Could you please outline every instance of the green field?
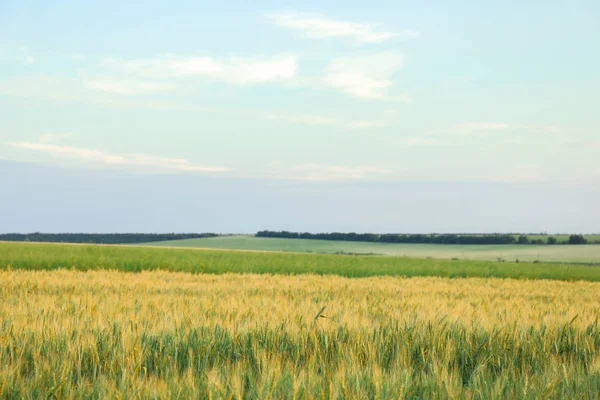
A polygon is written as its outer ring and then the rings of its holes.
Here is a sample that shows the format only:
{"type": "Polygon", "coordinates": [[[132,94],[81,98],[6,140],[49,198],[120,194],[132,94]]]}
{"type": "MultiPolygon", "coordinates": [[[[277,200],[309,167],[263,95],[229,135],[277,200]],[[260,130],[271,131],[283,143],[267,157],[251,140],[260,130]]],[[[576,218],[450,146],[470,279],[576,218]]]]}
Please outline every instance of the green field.
{"type": "Polygon", "coordinates": [[[493,398],[596,398],[600,390],[600,330],[597,323],[600,310],[600,268],[581,265],[392,257],[99,245],[0,243],[0,398],[14,399],[29,398],[135,398],[294,399],[332,398],[405,399],[444,398],[486,399],[493,398]]]}
{"type": "Polygon", "coordinates": [[[297,239],[259,238],[252,236],[237,235],[212,238],[194,239],[149,243],[148,245],[155,246],[188,247],[197,248],[297,252],[334,253],[338,252],[364,254],[372,253],[381,255],[415,257],[429,257],[447,259],[453,258],[479,260],[491,260],[495,261],[500,258],[510,261],[531,261],[538,260],[545,262],[600,263],[600,245],[557,245],[553,246],[543,245],[448,245],[426,244],[398,244],[336,241],[297,239]]]}
{"type": "Polygon", "coordinates": [[[35,270],[75,269],[82,270],[100,270],[105,269],[132,272],[162,270],[177,272],[208,273],[218,274],[227,273],[296,274],[339,275],[349,277],[392,276],[487,277],[600,281],[600,268],[583,265],[571,265],[503,262],[479,260],[454,260],[399,257],[365,256],[239,251],[158,248],[127,246],[6,243],[0,243],[0,268],[6,269],[11,268],[35,270]]]}

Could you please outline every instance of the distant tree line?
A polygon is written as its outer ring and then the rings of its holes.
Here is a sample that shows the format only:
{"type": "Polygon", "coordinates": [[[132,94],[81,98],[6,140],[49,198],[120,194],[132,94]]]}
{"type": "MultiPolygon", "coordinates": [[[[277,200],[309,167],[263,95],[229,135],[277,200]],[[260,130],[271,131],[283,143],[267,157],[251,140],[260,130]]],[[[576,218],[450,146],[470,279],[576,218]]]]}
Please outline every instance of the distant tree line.
{"type": "Polygon", "coordinates": [[[82,243],[105,244],[130,244],[155,242],[185,239],[215,237],[220,235],[213,233],[203,233],[199,234],[195,233],[176,233],[156,234],[134,233],[127,233],[123,234],[117,233],[99,234],[77,233],[33,233],[27,234],[9,233],[7,234],[0,234],[0,241],[21,241],[41,242],[64,243],[82,243]]]}
{"type": "Polygon", "coordinates": [[[341,241],[397,243],[432,244],[484,245],[515,244],[547,244],[551,245],[560,244],[586,244],[587,240],[581,235],[571,235],[568,241],[559,241],[550,235],[545,241],[539,238],[535,239],[530,239],[527,235],[500,234],[384,234],[362,233],[342,233],[338,232],[326,233],[303,233],[283,231],[272,231],[264,230],[257,233],[255,237],[274,238],[307,239],[341,241]]]}

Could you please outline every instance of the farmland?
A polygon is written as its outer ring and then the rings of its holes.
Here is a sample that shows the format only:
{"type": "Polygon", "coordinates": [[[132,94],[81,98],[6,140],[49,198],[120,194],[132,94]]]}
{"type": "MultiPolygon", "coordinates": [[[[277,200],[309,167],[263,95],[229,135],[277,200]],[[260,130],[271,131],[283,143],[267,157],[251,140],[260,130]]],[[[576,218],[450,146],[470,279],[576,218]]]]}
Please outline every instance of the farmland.
{"type": "Polygon", "coordinates": [[[238,235],[212,238],[192,239],[149,243],[149,245],[157,246],[250,250],[298,252],[333,253],[339,252],[363,254],[376,254],[394,256],[421,257],[428,257],[449,259],[454,258],[478,260],[496,260],[500,258],[510,261],[530,261],[539,260],[543,262],[555,262],[600,263],[600,245],[571,246],[567,245],[550,246],[546,245],[449,245],[427,244],[399,244],[297,239],[265,238],[259,238],[251,236],[238,235]]]}
{"type": "Polygon", "coordinates": [[[209,398],[264,399],[361,398],[593,398],[600,390],[600,268],[587,266],[395,257],[133,247],[123,246],[0,243],[0,398],[209,398]]]}
{"type": "Polygon", "coordinates": [[[600,281],[600,268],[583,265],[569,265],[534,263],[524,263],[470,260],[458,260],[371,256],[348,256],[325,254],[284,253],[247,251],[207,250],[94,245],[69,245],[13,243],[0,243],[0,268],[10,268],[40,270],[57,269],[99,270],[104,269],[132,272],[163,270],[175,272],[207,273],[214,274],[232,273],[337,275],[349,277],[391,276],[487,277],[529,279],[582,280],[600,281]]]}
{"type": "Polygon", "coordinates": [[[380,277],[353,279],[339,277],[226,274],[216,275],[161,272],[124,273],[112,271],[33,271],[13,270],[0,272],[1,290],[2,346],[0,350],[1,398],[103,398],[107,397],[200,398],[497,398],[593,398],[600,390],[600,328],[596,322],[600,307],[600,283],[485,279],[404,278],[380,277]]]}

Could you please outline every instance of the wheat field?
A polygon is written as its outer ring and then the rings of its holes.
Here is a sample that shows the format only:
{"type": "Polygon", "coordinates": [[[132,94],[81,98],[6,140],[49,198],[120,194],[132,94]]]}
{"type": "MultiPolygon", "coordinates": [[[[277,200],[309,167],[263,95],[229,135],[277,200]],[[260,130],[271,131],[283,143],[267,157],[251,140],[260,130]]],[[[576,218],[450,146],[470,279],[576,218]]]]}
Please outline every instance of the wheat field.
{"type": "Polygon", "coordinates": [[[297,276],[237,274],[211,275],[156,271],[136,273],[64,270],[46,271],[0,270],[0,398],[227,398],[234,399],[391,398],[597,398],[600,388],[600,283],[535,280],[370,277],[355,279],[333,276],[301,275],[297,276]]]}

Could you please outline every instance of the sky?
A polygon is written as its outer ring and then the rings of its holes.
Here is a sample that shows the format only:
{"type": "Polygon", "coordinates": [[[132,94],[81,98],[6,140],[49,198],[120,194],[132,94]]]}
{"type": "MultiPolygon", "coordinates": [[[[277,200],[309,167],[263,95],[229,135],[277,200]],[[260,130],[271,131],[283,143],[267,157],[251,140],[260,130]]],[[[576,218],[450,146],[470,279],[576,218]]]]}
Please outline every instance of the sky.
{"type": "Polygon", "coordinates": [[[0,6],[0,182],[3,192],[0,231],[195,231],[248,232],[261,229],[385,231],[390,232],[600,231],[600,160],[600,51],[600,3],[596,1],[352,1],[230,1],[225,3],[189,1],[106,1],[100,2],[3,0],[0,6]],[[141,210],[138,201],[152,197],[141,210]],[[165,205],[174,208],[161,217],[165,205]]]}

